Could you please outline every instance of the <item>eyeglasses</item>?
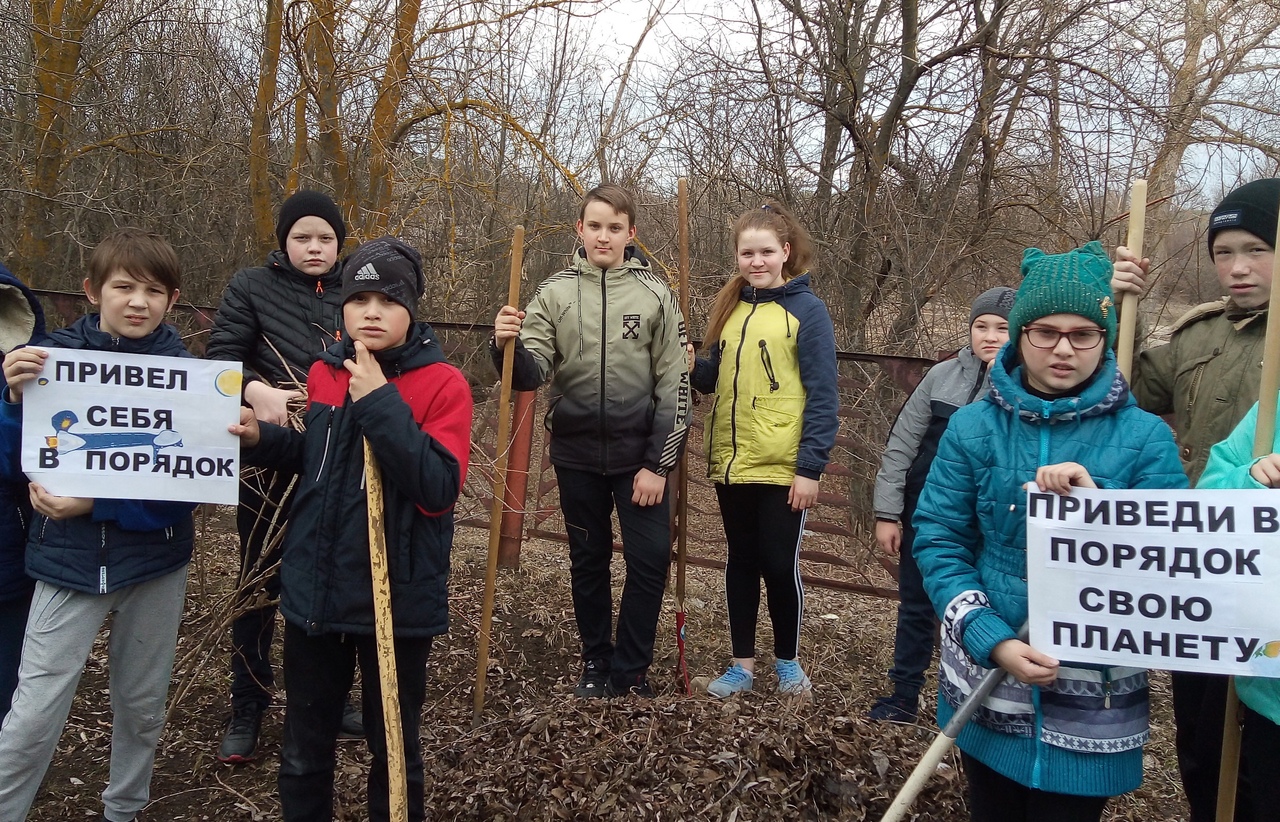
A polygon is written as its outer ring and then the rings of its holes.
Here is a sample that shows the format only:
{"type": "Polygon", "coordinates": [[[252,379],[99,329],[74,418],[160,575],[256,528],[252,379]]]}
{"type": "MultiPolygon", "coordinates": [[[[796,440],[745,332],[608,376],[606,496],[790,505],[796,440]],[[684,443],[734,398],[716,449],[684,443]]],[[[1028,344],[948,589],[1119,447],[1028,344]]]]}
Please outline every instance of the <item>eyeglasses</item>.
{"type": "Polygon", "coordinates": [[[1106,334],[1102,329],[1094,328],[1085,328],[1062,331],[1056,329],[1040,326],[1030,326],[1022,329],[1027,340],[1033,347],[1044,350],[1051,350],[1057,347],[1062,339],[1066,338],[1070,346],[1076,350],[1090,350],[1097,347],[1102,341],[1106,334]]]}

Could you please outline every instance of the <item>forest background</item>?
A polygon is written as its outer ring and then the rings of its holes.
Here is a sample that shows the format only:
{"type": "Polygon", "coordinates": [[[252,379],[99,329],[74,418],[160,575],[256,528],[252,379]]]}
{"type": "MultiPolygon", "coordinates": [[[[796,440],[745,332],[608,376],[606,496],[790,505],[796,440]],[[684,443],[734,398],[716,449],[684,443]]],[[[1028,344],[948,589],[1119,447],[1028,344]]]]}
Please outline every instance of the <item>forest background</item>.
{"type": "Polygon", "coordinates": [[[1202,241],[1205,214],[1228,187],[1280,168],[1280,4],[1274,0],[656,0],[609,7],[580,0],[0,0],[0,30],[12,33],[0,61],[0,251],[10,268],[39,288],[77,289],[89,248],[113,225],[140,224],[170,237],[185,264],[184,300],[211,306],[236,268],[259,262],[274,245],[274,209],[298,186],[330,190],[346,210],[353,242],[392,231],[422,250],[430,280],[421,314],[435,321],[488,322],[503,298],[511,229],[520,222],[529,227],[526,291],[564,263],[580,191],[605,180],[623,183],[639,193],[641,240],[665,271],[673,272],[676,178],[691,179],[695,334],[732,258],[729,219],[771,195],[792,205],[819,242],[814,285],[832,308],[842,349],[926,355],[956,341],[963,322],[945,322],[983,286],[1016,283],[1019,253],[1030,244],[1057,252],[1091,239],[1121,240],[1131,178],[1150,178],[1148,248],[1161,275],[1149,306],[1183,305],[1218,295],[1202,241]]]}

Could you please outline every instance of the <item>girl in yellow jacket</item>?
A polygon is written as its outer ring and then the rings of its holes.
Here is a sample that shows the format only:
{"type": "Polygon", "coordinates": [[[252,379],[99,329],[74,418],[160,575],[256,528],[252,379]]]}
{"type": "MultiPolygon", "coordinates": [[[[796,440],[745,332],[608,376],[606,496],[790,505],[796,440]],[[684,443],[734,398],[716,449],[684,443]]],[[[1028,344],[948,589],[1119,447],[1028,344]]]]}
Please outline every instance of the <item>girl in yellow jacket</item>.
{"type": "Polygon", "coordinates": [[[737,272],[716,296],[706,334],[706,357],[697,357],[692,370],[692,387],[715,397],[705,426],[709,473],[716,486],[727,541],[726,590],[733,658],[728,670],[707,687],[712,696],[723,697],[753,688],[755,668],[755,639],[761,580],[766,584],[780,692],[802,694],[812,687],[797,658],[804,597],[799,568],[799,547],[807,510],[817,501],[820,480],[838,429],[837,373],[833,327],[825,305],[810,289],[807,269],[813,246],[808,234],[782,206],[772,202],[740,216],[734,226],[737,272]]]}

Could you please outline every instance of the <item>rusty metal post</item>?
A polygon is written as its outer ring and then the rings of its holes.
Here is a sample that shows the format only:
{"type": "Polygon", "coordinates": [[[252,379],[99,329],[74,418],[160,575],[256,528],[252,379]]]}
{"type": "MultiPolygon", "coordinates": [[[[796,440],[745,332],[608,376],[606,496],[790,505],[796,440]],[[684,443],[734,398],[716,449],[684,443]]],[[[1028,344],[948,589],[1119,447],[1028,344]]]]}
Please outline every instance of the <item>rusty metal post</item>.
{"type": "Polygon", "coordinates": [[[518,568],[523,536],[531,458],[533,427],[536,409],[537,391],[515,393],[513,416],[513,432],[504,483],[504,492],[498,558],[499,567],[518,568]]]}

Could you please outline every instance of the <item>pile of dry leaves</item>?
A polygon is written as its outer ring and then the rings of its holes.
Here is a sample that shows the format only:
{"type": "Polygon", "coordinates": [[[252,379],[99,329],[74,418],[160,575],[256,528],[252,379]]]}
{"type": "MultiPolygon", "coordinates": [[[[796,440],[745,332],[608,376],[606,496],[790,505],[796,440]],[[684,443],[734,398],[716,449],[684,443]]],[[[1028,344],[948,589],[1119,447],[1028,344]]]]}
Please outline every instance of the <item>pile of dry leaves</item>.
{"type": "MultiPolygon", "coordinates": [[[[765,820],[877,820],[933,736],[928,717],[917,726],[876,724],[861,718],[882,687],[892,651],[894,603],[826,591],[809,591],[801,656],[816,685],[811,700],[781,698],[763,675],[755,692],[726,702],[684,694],[676,678],[673,605],[664,608],[652,678],[661,695],[653,700],[581,701],[570,694],[577,675],[577,641],[570,607],[566,551],[560,544],[526,541],[521,570],[500,574],[487,704],[478,727],[472,727],[472,692],[484,561],[485,533],[459,530],[451,599],[453,629],[434,646],[423,734],[429,816],[434,819],[765,820]]],[[[173,711],[159,753],[146,820],[268,820],[280,818],[275,785],[282,708],[273,708],[264,727],[260,761],[235,768],[222,767],[213,757],[227,708],[226,632],[215,616],[235,577],[236,552],[227,514],[207,525],[203,551],[193,579],[175,679],[190,686],[173,711]]],[[[102,648],[89,663],[68,727],[31,819],[40,822],[97,817],[106,777],[110,722],[102,648]]],[[[1166,694],[1160,694],[1146,783],[1139,792],[1112,803],[1111,819],[1175,819],[1186,814],[1177,789],[1166,694]]],[[[689,570],[689,667],[694,675],[716,675],[728,656],[720,572],[689,570]]],[[[337,819],[363,820],[366,753],[361,743],[344,743],[339,752],[337,819]]],[[[955,761],[949,759],[915,808],[918,820],[963,820],[967,817],[955,761]]],[[[760,628],[762,653],[772,646],[766,618],[760,628]]]]}

